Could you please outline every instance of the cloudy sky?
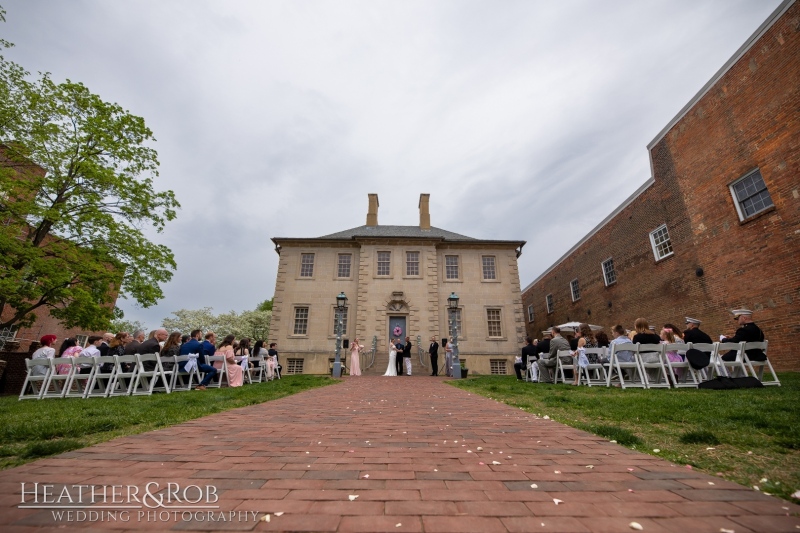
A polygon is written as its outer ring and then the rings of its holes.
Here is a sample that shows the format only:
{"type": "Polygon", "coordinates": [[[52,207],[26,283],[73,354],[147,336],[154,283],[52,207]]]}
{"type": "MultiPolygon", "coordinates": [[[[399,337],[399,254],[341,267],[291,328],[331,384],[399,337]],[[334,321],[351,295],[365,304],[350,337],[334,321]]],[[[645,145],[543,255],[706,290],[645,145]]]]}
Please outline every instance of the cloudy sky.
{"type": "Polygon", "coordinates": [[[57,81],[69,78],[142,117],[155,133],[161,168],[155,188],[174,190],[182,206],[177,219],[153,239],[172,248],[179,266],[160,305],[143,310],[130,301],[119,302],[127,317],[155,327],[176,309],[210,306],[217,312],[248,310],[273,295],[278,260],[269,237],[314,237],[365,224],[368,192],[380,194],[379,224],[417,225],[419,193],[431,193],[431,225],[478,238],[527,240],[519,262],[522,287],[546,269],[651,176],[646,146],[778,6],[779,0],[628,0],[360,1],[0,0],[7,13],[0,35],[17,45],[5,54],[31,72],[49,71],[57,81]]]}

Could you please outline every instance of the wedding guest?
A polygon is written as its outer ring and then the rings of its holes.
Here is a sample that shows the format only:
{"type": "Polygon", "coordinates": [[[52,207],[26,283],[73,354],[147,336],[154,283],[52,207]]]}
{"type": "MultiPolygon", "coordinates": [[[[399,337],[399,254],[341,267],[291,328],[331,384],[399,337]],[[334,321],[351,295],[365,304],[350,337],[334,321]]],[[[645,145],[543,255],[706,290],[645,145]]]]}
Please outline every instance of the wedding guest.
{"type": "Polygon", "coordinates": [[[350,376],[361,376],[360,361],[360,351],[365,347],[359,344],[359,339],[356,337],[350,347],[350,376]]]}
{"type": "Polygon", "coordinates": [[[268,363],[268,375],[271,375],[270,379],[274,379],[275,376],[280,377],[281,366],[279,362],[279,355],[277,349],[277,343],[274,342],[269,344],[269,348],[268,352],[269,358],[268,363]]]}
{"type": "MultiPolygon", "coordinates": [[[[59,349],[58,358],[70,357],[78,357],[83,348],[77,345],[77,339],[73,338],[66,338],[63,342],[59,349]]],[[[57,365],[57,374],[62,375],[68,374],[72,366],[68,364],[57,365]]]]}
{"type": "Polygon", "coordinates": [[[431,362],[431,366],[432,370],[431,376],[438,376],[438,351],[439,345],[436,341],[436,337],[434,335],[431,339],[431,344],[429,348],[429,353],[431,362]]]}
{"type": "MultiPolygon", "coordinates": [[[[200,339],[202,339],[202,330],[196,329],[191,332],[190,339],[181,345],[179,355],[183,355],[198,354],[197,365],[199,371],[205,373],[204,378],[195,390],[206,390],[206,387],[217,373],[217,369],[212,366],[207,364],[205,357],[206,353],[206,349],[200,339]]],[[[181,372],[185,371],[186,362],[182,362],[178,367],[181,372]]]]}
{"type": "MultiPolygon", "coordinates": [[[[52,345],[57,339],[56,335],[48,334],[41,337],[40,342],[42,346],[32,354],[31,359],[53,359],[55,356],[55,349],[52,345]]],[[[47,367],[43,365],[36,365],[31,368],[31,375],[42,376],[47,375],[47,367]]]]}
{"type": "MultiPolygon", "coordinates": [[[[176,331],[171,333],[165,342],[163,347],[161,349],[160,356],[163,358],[171,358],[180,354],[181,342],[181,332],[176,331]]],[[[162,361],[162,368],[165,370],[171,370],[174,366],[174,359],[172,363],[169,361],[162,361]]]]}
{"type": "Polygon", "coordinates": [[[230,387],[239,387],[243,385],[243,369],[236,361],[233,347],[235,336],[231,334],[226,336],[217,348],[215,355],[222,355],[224,358],[224,362],[215,362],[214,367],[221,369],[223,364],[227,365],[225,368],[228,375],[228,383],[230,387]]]}
{"type": "Polygon", "coordinates": [[[595,338],[597,342],[598,347],[606,348],[610,346],[610,341],[608,337],[604,331],[599,331],[595,334],[595,338]]]}
{"type": "MultiPolygon", "coordinates": [[[[650,330],[650,327],[646,319],[642,318],[637,318],[634,324],[635,332],[632,339],[633,344],[661,344],[661,338],[650,330]]],[[[659,361],[660,355],[656,352],[646,352],[641,354],[643,363],[655,363],[659,361]]]]}
{"type": "Polygon", "coordinates": [[[109,354],[108,353],[110,347],[110,343],[115,336],[112,332],[107,332],[103,334],[103,340],[99,348],[101,356],[105,356],[109,354]]]}
{"type": "Polygon", "coordinates": [[[132,335],[131,338],[126,345],[124,355],[133,355],[137,353],[138,348],[145,339],[145,332],[142,330],[135,330],[132,335]]]}
{"type": "MultiPolygon", "coordinates": [[[[536,349],[533,344],[533,340],[529,335],[526,339],[526,345],[521,350],[521,354],[520,361],[514,363],[514,368],[517,380],[523,380],[522,373],[522,369],[526,369],[526,373],[529,357],[536,359],[536,349]]],[[[535,359],[532,364],[536,364],[535,359]]]]}
{"type": "MultiPolygon", "coordinates": [[[[578,328],[579,337],[578,339],[574,357],[572,362],[575,369],[573,372],[573,385],[579,385],[578,358],[579,356],[578,351],[582,348],[595,348],[598,346],[593,332],[587,323],[581,323],[578,328]]],[[[599,358],[597,354],[587,354],[588,363],[595,364],[599,362],[599,358]]]]}
{"type": "Polygon", "coordinates": [[[713,342],[710,336],[703,332],[700,328],[701,321],[697,319],[689,317],[685,317],[685,323],[687,328],[684,332],[684,341],[687,343],[697,343],[712,344],[713,342]]]}
{"type": "MultiPolygon", "coordinates": [[[[99,350],[99,346],[103,338],[100,336],[88,336],[87,345],[80,353],[80,357],[100,357],[101,355],[99,350]]],[[[81,365],[80,372],[82,374],[87,374],[91,373],[91,365],[81,365]]]]}
{"type": "Polygon", "coordinates": [[[407,376],[412,376],[412,371],[411,352],[412,344],[408,335],[405,339],[405,343],[403,346],[402,355],[402,359],[404,364],[406,368],[407,376]]]}
{"type": "MultiPolygon", "coordinates": [[[[634,344],[628,336],[625,328],[620,325],[616,325],[612,330],[612,334],[614,335],[614,339],[610,341],[610,346],[613,350],[613,346],[619,344],[634,344]]],[[[633,362],[634,358],[634,352],[629,350],[618,350],[616,353],[618,361],[623,362],[633,362]]]]}
{"type": "MultiPolygon", "coordinates": [[[[752,321],[752,311],[748,309],[737,309],[732,311],[735,320],[739,326],[735,333],[732,337],[722,337],[720,342],[727,343],[754,342],[763,342],[765,337],[761,329],[752,321]]],[[[766,356],[762,350],[746,350],[747,357],[752,361],[766,361],[766,356]]],[[[721,357],[725,361],[734,361],[736,357],[736,351],[730,351],[721,357]]]]}
{"type": "Polygon", "coordinates": [[[560,327],[554,326],[549,330],[552,338],[549,344],[549,352],[541,355],[537,363],[539,367],[539,383],[553,383],[553,375],[557,364],[558,350],[570,350],[569,342],[561,336],[560,327]]]}

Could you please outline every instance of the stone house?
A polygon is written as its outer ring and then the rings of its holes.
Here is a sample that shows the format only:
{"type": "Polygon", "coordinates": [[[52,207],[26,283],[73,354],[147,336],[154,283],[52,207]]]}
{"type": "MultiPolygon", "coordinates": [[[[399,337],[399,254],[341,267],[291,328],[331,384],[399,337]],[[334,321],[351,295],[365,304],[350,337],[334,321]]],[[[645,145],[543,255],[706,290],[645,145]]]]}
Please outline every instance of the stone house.
{"type": "MultiPolygon", "coordinates": [[[[447,299],[453,291],[459,296],[459,308],[455,313],[459,336],[460,353],[471,373],[488,374],[508,374],[513,372],[513,362],[523,343],[524,327],[517,260],[525,241],[476,239],[430,226],[429,194],[421,194],[419,204],[419,226],[380,226],[377,219],[379,203],[377,194],[368,194],[369,206],[366,225],[316,238],[272,238],[279,260],[269,341],[277,343],[285,373],[328,373],[334,356],[336,335],[336,295],[343,291],[348,298],[348,309],[343,315],[343,339],[348,343],[356,337],[369,350],[375,342],[376,354],[372,367],[368,358],[361,364],[365,374],[383,374],[387,368],[389,339],[396,329],[413,340],[412,363],[414,374],[430,373],[429,360],[417,344],[427,351],[430,337],[449,337],[447,299]]],[[[439,358],[441,367],[444,363],[443,352],[439,358]]]]}

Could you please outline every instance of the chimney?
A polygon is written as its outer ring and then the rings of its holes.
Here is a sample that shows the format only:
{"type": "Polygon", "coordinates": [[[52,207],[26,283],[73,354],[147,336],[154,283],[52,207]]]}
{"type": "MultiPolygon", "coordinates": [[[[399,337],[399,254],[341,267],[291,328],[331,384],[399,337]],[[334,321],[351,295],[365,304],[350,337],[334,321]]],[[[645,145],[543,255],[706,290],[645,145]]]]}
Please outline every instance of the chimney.
{"type": "Polygon", "coordinates": [[[372,193],[368,195],[369,202],[366,223],[367,226],[378,226],[378,218],[377,220],[379,203],[377,194],[372,193]]]}
{"type": "Polygon", "coordinates": [[[424,193],[420,195],[419,205],[420,223],[420,230],[430,230],[431,228],[429,208],[429,200],[430,194],[424,193]]]}

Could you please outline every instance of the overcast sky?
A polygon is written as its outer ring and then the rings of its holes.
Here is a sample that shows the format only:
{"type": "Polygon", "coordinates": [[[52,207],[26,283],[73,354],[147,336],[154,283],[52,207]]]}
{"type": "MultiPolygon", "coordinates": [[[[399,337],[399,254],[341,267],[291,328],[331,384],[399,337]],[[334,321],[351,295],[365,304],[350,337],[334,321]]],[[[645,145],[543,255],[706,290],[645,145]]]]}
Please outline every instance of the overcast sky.
{"type": "Polygon", "coordinates": [[[217,313],[250,309],[273,295],[278,259],[269,237],[315,237],[365,224],[368,193],[379,193],[379,224],[418,225],[418,194],[430,193],[431,225],[477,238],[527,240],[519,263],[522,288],[544,271],[651,176],[646,146],[778,6],[780,0],[480,1],[190,1],[0,0],[7,13],[0,35],[17,45],[4,54],[30,71],[50,71],[57,82],[69,78],[142,117],[154,132],[161,166],[156,189],[173,189],[182,206],[177,219],[153,239],[172,248],[179,266],[160,305],[143,310],[130,301],[118,301],[127,318],[155,327],[175,310],[211,306],[217,313]]]}

